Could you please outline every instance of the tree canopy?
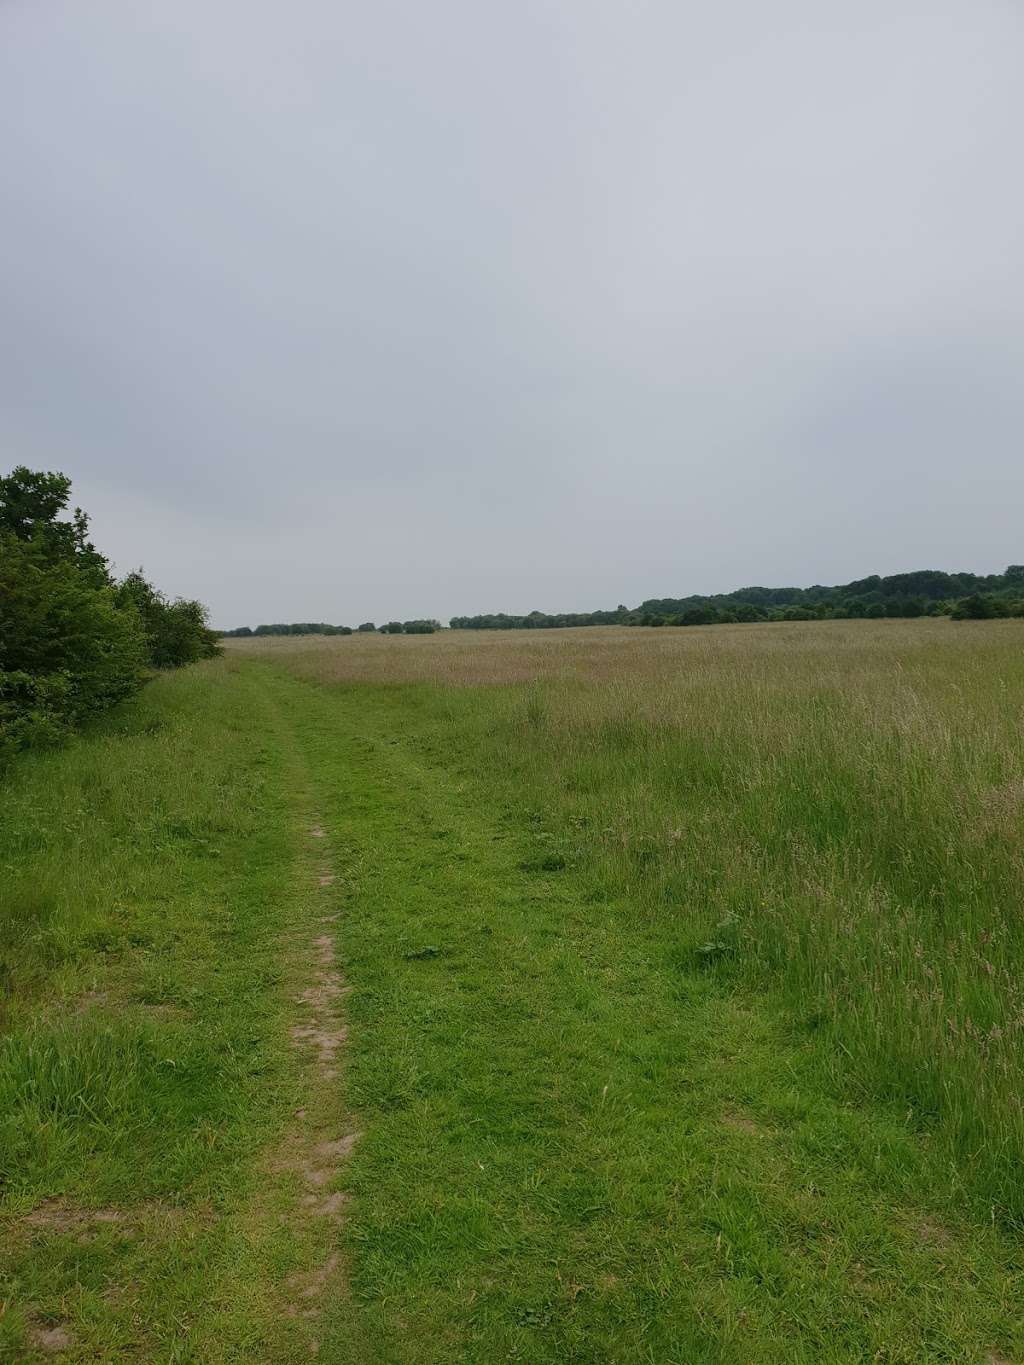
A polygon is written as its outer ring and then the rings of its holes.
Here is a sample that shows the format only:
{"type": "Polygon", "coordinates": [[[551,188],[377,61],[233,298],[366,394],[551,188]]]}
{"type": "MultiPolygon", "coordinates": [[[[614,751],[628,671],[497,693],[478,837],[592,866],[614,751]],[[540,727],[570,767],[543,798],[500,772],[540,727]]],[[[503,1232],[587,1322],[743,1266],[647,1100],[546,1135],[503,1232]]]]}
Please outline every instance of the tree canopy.
{"type": "Polygon", "coordinates": [[[325,635],[350,635],[354,632],[350,626],[334,625],[322,622],[292,623],[259,624],[255,629],[245,626],[217,632],[221,638],[244,638],[256,636],[325,635]]]}
{"type": "Polygon", "coordinates": [[[597,625],[686,626],[742,622],[810,620],[832,618],[911,618],[926,615],[948,615],[954,617],[1024,615],[1024,566],[1010,565],[1004,574],[982,575],[923,570],[883,577],[874,575],[842,585],[774,588],[753,586],[722,594],[647,599],[632,610],[621,603],[617,608],[584,613],[546,614],[536,610],[520,617],[503,613],[452,617],[452,629],[534,629],[597,625]]]}

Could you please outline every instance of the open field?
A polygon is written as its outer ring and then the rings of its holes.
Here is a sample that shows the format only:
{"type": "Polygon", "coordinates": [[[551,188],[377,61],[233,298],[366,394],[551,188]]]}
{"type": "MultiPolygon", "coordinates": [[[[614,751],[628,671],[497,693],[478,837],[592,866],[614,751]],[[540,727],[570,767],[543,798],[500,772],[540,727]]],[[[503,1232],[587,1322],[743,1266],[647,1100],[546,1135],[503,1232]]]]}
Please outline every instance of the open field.
{"type": "Polygon", "coordinates": [[[925,621],[233,641],[224,658],[163,679],[65,751],[18,761],[0,792],[0,918],[4,992],[0,1076],[5,1275],[0,1352],[22,1359],[266,1360],[391,1361],[1024,1361],[1022,1030],[1024,767],[1024,622],[925,621]]]}
{"type": "Polygon", "coordinates": [[[1017,981],[1024,954],[1021,836],[1024,830],[1024,625],[986,628],[941,620],[648,631],[598,630],[436,636],[337,643],[284,641],[258,647],[263,656],[314,682],[437,680],[450,686],[534,682],[502,693],[453,690],[431,698],[458,738],[453,748],[501,777],[506,799],[537,801],[563,856],[593,880],[596,892],[621,894],[676,935],[681,960],[709,945],[719,973],[779,991],[794,1010],[833,1033],[847,1078],[909,1106],[947,1151],[958,1174],[998,1216],[1024,1220],[1024,1111],[1023,998],[1017,981]]]}

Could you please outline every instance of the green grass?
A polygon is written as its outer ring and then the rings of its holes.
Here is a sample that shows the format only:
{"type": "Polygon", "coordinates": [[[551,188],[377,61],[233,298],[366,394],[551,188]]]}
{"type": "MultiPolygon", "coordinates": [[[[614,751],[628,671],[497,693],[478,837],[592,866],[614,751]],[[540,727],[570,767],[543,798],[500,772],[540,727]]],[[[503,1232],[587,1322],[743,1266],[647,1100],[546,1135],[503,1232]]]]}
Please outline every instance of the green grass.
{"type": "Polygon", "coordinates": [[[165,679],[66,752],[19,762],[0,798],[4,996],[0,1102],[8,1281],[2,1343],[16,1353],[43,1324],[67,1324],[73,1359],[287,1360],[309,1350],[280,1315],[280,1287],[312,1248],[288,1218],[293,1192],[266,1160],[285,1137],[304,1082],[287,1039],[299,939],[311,922],[300,836],[314,807],[332,845],[349,1037],[339,1094],[363,1133],[339,1179],[352,1196],[337,1236],[351,1291],[327,1301],[316,1327],[322,1361],[1023,1361],[1019,1082],[1014,1030],[1019,943],[1022,654],[1018,623],[922,624],[558,633],[543,641],[394,640],[232,651],[226,660],[165,679]],[[57,1198],[68,1208],[117,1210],[122,1220],[53,1230],[30,1212],[57,1198]]]}
{"type": "Polygon", "coordinates": [[[487,773],[488,801],[502,800],[550,841],[542,856],[564,859],[593,896],[624,899],[643,923],[655,922],[679,961],[771,995],[805,1026],[830,1032],[837,1074],[852,1094],[886,1098],[903,1107],[943,1150],[943,1161],[983,1215],[1020,1228],[1024,1207],[1019,1171],[1024,1158],[1024,999],[1019,982],[1024,953],[1024,924],[1016,910],[1024,896],[1024,627],[1019,623],[882,622],[678,631],[590,630],[499,634],[495,640],[459,633],[419,641],[335,642],[325,648],[295,641],[238,652],[240,657],[266,657],[315,682],[443,679],[414,693],[444,762],[487,773]]]}
{"type": "MultiPolygon", "coordinates": [[[[367,1135],[353,1162],[355,1283],[383,1359],[734,1361],[984,1359],[988,1351],[1024,1352],[1017,1303],[1024,1271],[1017,1243],[971,1213],[936,1146],[904,1107],[871,1102],[836,1077],[836,1051],[828,1032],[804,1030],[770,999],[699,964],[671,920],[651,914],[586,866],[580,842],[553,822],[552,793],[523,791],[521,768],[482,764],[460,701],[424,690],[359,691],[295,696],[289,702],[351,872],[351,904],[343,937],[353,984],[349,1098],[363,1116],[367,1135]]],[[[487,707],[475,742],[486,749],[503,735],[492,727],[500,700],[465,697],[465,708],[487,707]]]]}
{"type": "Polygon", "coordinates": [[[265,728],[261,702],[232,665],[218,664],[157,680],[141,698],[62,752],[19,760],[0,795],[0,960],[3,964],[2,1036],[0,1040],[0,1148],[5,1286],[0,1324],[0,1356],[30,1358],[38,1333],[53,1324],[69,1324],[76,1359],[249,1359],[272,1337],[273,1287],[246,1212],[260,1185],[259,1160],[299,1093],[296,1063],[287,1041],[288,1007],[281,986],[295,952],[286,937],[307,913],[298,894],[295,793],[284,747],[265,728]]]}

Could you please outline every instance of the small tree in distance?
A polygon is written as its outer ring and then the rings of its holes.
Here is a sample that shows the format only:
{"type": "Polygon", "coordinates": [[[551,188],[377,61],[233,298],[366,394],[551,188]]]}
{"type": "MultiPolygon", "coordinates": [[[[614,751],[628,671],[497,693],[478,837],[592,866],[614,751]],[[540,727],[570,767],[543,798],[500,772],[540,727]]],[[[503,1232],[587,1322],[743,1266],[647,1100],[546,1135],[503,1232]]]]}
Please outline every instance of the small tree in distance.
{"type": "Polygon", "coordinates": [[[991,619],[999,614],[991,600],[983,595],[975,593],[966,597],[955,604],[951,612],[951,616],[954,620],[977,619],[991,619]]]}

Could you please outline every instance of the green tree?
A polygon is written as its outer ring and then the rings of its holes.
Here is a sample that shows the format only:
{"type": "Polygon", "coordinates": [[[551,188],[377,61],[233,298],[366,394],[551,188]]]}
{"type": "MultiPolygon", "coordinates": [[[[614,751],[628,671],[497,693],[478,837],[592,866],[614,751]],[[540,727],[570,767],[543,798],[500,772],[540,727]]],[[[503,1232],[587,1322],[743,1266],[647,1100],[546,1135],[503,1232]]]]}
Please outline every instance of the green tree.
{"type": "Polygon", "coordinates": [[[123,698],[141,683],[147,661],[147,646],[142,622],[135,609],[123,610],[110,586],[95,586],[90,571],[77,564],[74,557],[53,557],[41,540],[22,541],[8,532],[0,532],[0,748],[7,751],[33,741],[49,740],[90,713],[123,698]]]}
{"type": "Polygon", "coordinates": [[[130,574],[117,586],[118,605],[134,607],[142,621],[149,652],[149,662],[156,668],[180,667],[217,653],[215,634],[208,628],[206,610],[198,601],[179,599],[170,602],[166,596],[150,584],[140,570],[130,574]]]}
{"type": "Polygon", "coordinates": [[[0,479],[0,532],[8,532],[19,540],[36,545],[44,556],[50,559],[72,559],[96,586],[110,583],[108,563],[88,538],[88,519],[80,508],[74,508],[69,521],[58,516],[66,510],[70,497],[71,480],[61,473],[33,471],[19,465],[7,476],[0,479]]]}
{"type": "Polygon", "coordinates": [[[0,758],[27,744],[54,739],[92,712],[116,702],[139,686],[150,663],[188,662],[215,650],[214,636],[206,627],[204,608],[198,602],[168,602],[138,574],[120,585],[113,584],[106,561],[88,538],[88,519],[79,508],[66,518],[71,483],[64,474],[32,471],[21,465],[0,480],[0,758]]]}
{"type": "Polygon", "coordinates": [[[975,592],[955,603],[951,613],[952,619],[958,620],[971,619],[989,619],[999,614],[991,598],[975,592]]]}

